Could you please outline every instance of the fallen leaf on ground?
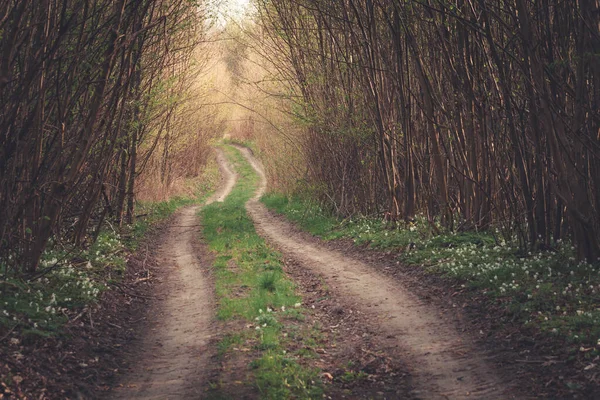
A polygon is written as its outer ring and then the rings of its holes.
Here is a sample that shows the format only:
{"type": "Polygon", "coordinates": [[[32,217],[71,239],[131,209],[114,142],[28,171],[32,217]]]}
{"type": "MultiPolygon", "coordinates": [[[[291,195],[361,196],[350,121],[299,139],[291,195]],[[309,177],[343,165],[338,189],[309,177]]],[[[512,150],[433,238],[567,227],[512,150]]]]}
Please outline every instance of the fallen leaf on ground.
{"type": "Polygon", "coordinates": [[[332,379],[333,381],[333,376],[329,373],[328,372],[324,372],[323,374],[322,372],[322,377],[326,379],[331,381],[332,379]]]}

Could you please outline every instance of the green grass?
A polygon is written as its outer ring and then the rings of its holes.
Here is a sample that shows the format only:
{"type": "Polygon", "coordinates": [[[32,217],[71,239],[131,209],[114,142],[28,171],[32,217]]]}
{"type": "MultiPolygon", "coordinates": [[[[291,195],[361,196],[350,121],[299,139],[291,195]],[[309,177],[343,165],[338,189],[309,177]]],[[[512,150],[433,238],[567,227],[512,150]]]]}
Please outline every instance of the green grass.
{"type": "Polygon", "coordinates": [[[232,349],[235,345],[241,345],[245,340],[242,334],[236,333],[227,333],[221,340],[218,344],[218,355],[221,356],[232,349]]]}
{"type": "Polygon", "coordinates": [[[324,210],[318,203],[295,196],[289,197],[276,193],[268,193],[262,197],[261,201],[269,208],[286,215],[287,218],[296,223],[305,230],[317,236],[329,239],[337,237],[340,225],[340,221],[332,215],[324,210]]]}
{"type": "Polygon", "coordinates": [[[440,275],[463,288],[487,295],[492,302],[503,305],[508,315],[525,324],[553,335],[558,335],[577,349],[581,346],[592,350],[585,352],[585,357],[592,359],[600,354],[600,263],[576,262],[572,246],[566,243],[555,243],[554,250],[523,254],[516,245],[499,238],[498,232],[447,232],[435,235],[426,219],[418,216],[414,223],[402,224],[392,227],[380,220],[364,218],[339,220],[313,202],[297,197],[289,197],[270,192],[261,199],[267,207],[285,215],[304,229],[324,239],[349,238],[357,244],[395,252],[401,265],[419,266],[429,273],[440,275]]]}
{"type": "Polygon", "coordinates": [[[27,338],[37,336],[51,336],[60,333],[69,312],[94,302],[113,280],[120,280],[125,270],[126,262],[126,250],[119,234],[111,230],[105,230],[91,246],[76,253],[64,251],[58,246],[52,246],[44,253],[38,270],[48,272],[30,280],[8,276],[5,281],[0,282],[0,326],[7,330],[11,329],[27,338]]]}
{"type": "Polygon", "coordinates": [[[235,138],[223,139],[221,142],[226,145],[238,145],[246,147],[250,149],[253,153],[254,154],[258,154],[259,150],[256,145],[254,141],[250,139],[244,140],[239,139],[234,137],[235,138]]]}
{"type": "MultiPolygon", "coordinates": [[[[269,247],[257,233],[244,207],[246,201],[252,196],[259,178],[238,151],[229,146],[224,146],[225,153],[239,174],[238,182],[232,192],[223,203],[214,203],[203,208],[200,213],[204,230],[204,236],[216,257],[214,263],[215,286],[218,302],[217,317],[224,320],[233,319],[245,321],[249,328],[241,335],[247,343],[253,343],[259,355],[251,364],[256,387],[262,397],[267,399],[310,398],[321,398],[322,390],[317,370],[303,366],[298,360],[302,357],[297,354],[287,354],[286,344],[290,339],[285,333],[293,323],[301,319],[300,297],[296,295],[294,283],[283,274],[281,255],[269,247]]],[[[218,348],[229,351],[232,334],[225,336],[218,348]]]]}

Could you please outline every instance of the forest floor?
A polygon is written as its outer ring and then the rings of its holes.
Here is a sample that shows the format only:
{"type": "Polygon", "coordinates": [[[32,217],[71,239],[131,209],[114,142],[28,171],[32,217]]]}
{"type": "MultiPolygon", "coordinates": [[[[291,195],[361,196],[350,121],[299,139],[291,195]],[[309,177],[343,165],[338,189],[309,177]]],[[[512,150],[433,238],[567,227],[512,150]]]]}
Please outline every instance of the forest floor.
{"type": "MultiPolygon", "coordinates": [[[[221,187],[204,205],[216,202],[203,215],[198,205],[181,209],[130,258],[128,274],[118,289],[105,294],[101,302],[67,326],[71,339],[52,339],[19,346],[21,369],[19,392],[4,392],[7,398],[35,398],[183,399],[329,398],[334,399],[472,399],[589,398],[555,390],[554,380],[562,379],[561,362],[526,341],[519,341],[519,327],[509,326],[493,334],[489,332],[496,314],[469,302],[455,286],[414,269],[401,269],[390,253],[357,247],[348,240],[323,241],[297,228],[283,217],[268,210],[258,200],[266,188],[265,172],[247,148],[218,150],[218,161],[223,177],[221,187]],[[209,231],[209,211],[217,221],[230,216],[234,224],[251,226],[234,239],[224,236],[221,250],[209,231]],[[246,239],[253,243],[262,240],[256,233],[266,239],[266,247],[236,248],[246,239]],[[256,297],[248,280],[235,281],[237,275],[258,277],[256,297]],[[256,256],[257,270],[249,269],[247,261],[256,256]],[[43,375],[44,368],[51,372],[51,380],[43,375]],[[281,264],[281,278],[274,264],[281,264]],[[294,294],[282,294],[289,288],[294,294]]],[[[224,235],[230,227],[224,224],[215,227],[214,235],[224,235]]]]}

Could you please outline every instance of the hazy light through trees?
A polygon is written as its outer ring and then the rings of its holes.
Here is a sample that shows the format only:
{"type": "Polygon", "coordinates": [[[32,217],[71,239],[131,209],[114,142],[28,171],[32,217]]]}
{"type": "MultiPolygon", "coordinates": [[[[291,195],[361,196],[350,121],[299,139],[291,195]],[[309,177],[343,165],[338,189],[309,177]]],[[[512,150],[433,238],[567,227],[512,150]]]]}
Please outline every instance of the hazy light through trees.
{"type": "Polygon", "coordinates": [[[214,15],[216,28],[221,29],[225,27],[231,20],[239,22],[246,16],[250,4],[250,0],[222,0],[214,2],[215,16],[214,15]]]}

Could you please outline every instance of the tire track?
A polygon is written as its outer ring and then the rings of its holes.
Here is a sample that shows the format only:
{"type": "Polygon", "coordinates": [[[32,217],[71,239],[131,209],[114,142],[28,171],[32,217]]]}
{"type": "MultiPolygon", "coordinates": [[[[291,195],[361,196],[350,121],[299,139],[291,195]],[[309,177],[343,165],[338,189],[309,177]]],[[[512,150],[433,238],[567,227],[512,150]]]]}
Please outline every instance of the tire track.
{"type": "Polygon", "coordinates": [[[361,311],[374,316],[377,326],[373,326],[373,330],[383,336],[390,352],[399,356],[409,364],[416,387],[412,394],[417,398],[434,399],[503,399],[516,398],[508,384],[501,379],[484,355],[476,347],[468,334],[458,332],[452,322],[446,320],[435,307],[426,304],[400,284],[375,271],[373,267],[337,252],[307,241],[297,234],[291,224],[273,216],[258,200],[266,188],[265,174],[259,163],[246,148],[237,147],[260,175],[262,183],[254,198],[247,203],[246,208],[257,226],[257,231],[280,249],[286,256],[294,259],[307,268],[323,276],[330,287],[341,299],[358,303],[361,311]]]}
{"type": "MultiPolygon", "coordinates": [[[[157,291],[164,294],[158,303],[153,304],[148,325],[150,329],[145,332],[140,345],[133,357],[134,365],[121,379],[121,384],[107,397],[113,399],[181,399],[200,398],[203,390],[204,375],[213,350],[208,347],[213,330],[212,326],[214,295],[206,267],[199,258],[193,246],[199,232],[197,216],[198,206],[184,207],[177,212],[172,223],[165,233],[163,244],[159,248],[157,259],[168,270],[166,274],[168,280],[158,283],[157,291]]],[[[216,149],[217,160],[221,172],[222,180],[219,189],[207,200],[205,204],[224,200],[234,187],[237,177],[220,149],[216,149]]]]}

